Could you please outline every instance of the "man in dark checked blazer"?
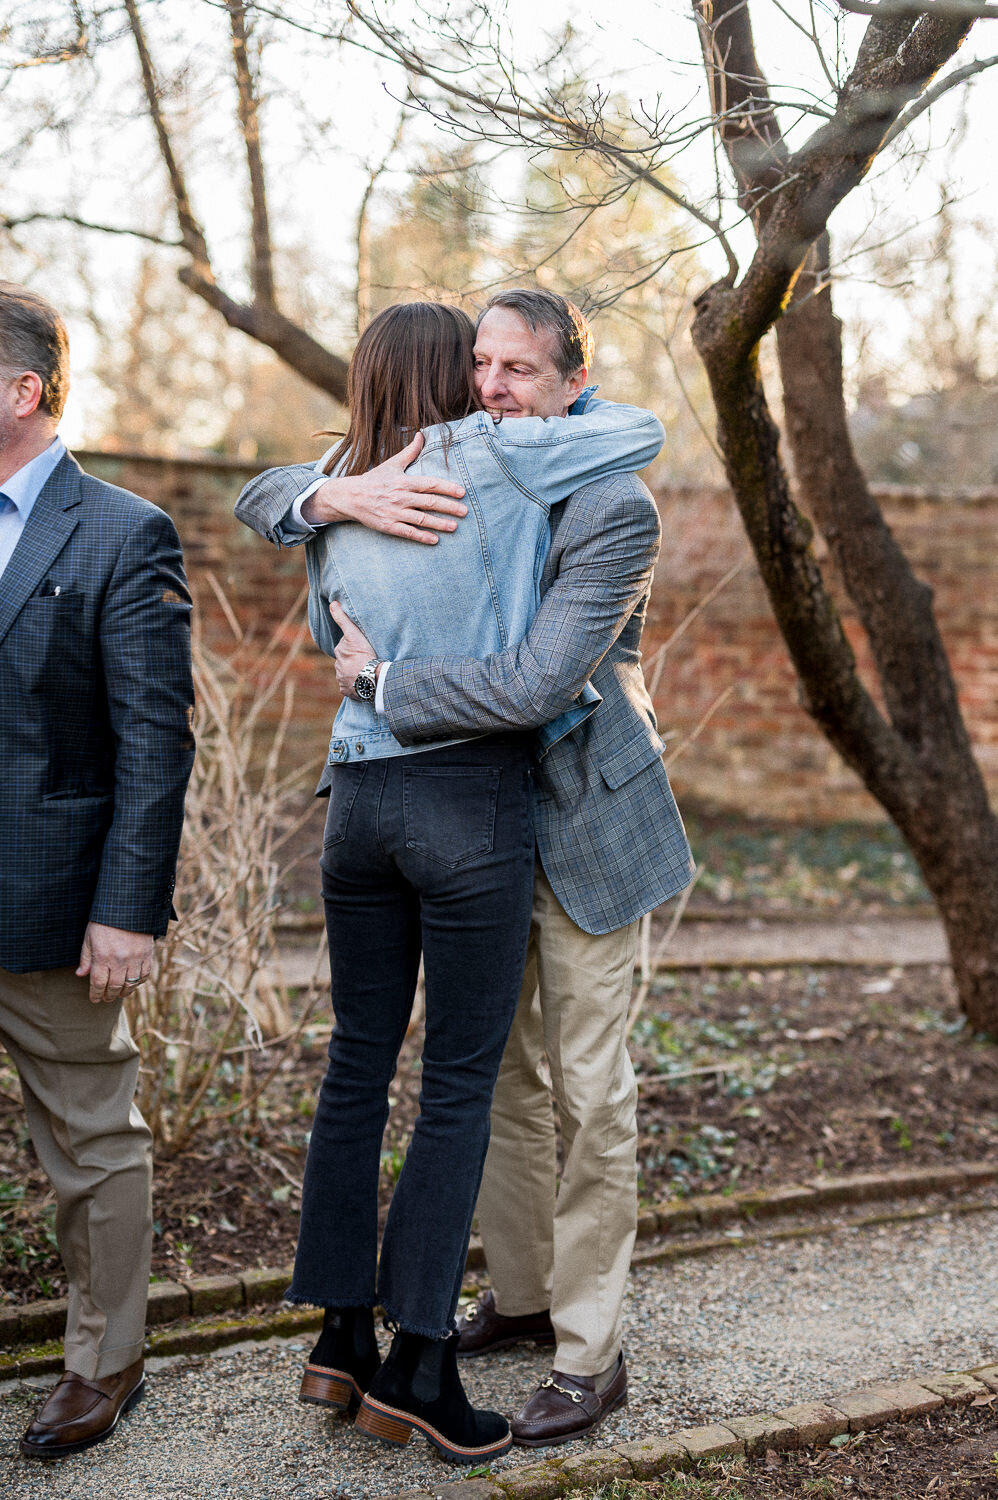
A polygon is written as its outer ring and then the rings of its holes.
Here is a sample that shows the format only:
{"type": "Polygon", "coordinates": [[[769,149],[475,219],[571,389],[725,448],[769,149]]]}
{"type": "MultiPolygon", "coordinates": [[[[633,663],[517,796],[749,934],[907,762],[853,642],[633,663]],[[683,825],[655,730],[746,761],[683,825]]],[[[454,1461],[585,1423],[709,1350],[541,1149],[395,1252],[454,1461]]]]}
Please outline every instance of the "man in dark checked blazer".
{"type": "MultiPolygon", "coordinates": [[[[490,658],[424,658],[377,665],[377,707],[402,743],[539,726],[566,710],[589,678],[604,700],[592,717],[539,758],[536,776],[537,865],[533,925],[521,1000],[498,1081],[492,1115],[492,1137],[477,1209],[492,1287],[460,1323],[462,1356],[482,1355],[526,1339],[555,1345],[554,1367],[511,1423],[515,1441],[528,1447],[564,1443],[589,1431],[627,1398],[620,1318],[636,1224],[636,1089],[625,1038],[639,918],[687,885],[693,874],[690,852],[661,758],[663,747],[640,667],[639,643],[660,540],[659,514],[647,489],[634,475],[620,475],[581,488],[552,513],[552,547],[544,569],[541,606],[522,645],[490,658]],[[561,1123],[563,1171],[558,1185],[552,1093],[561,1123]]],[[[516,291],[497,294],[479,320],[475,351],[478,391],[486,408],[503,418],[570,415],[570,388],[592,363],[592,332],[576,307],[549,292],[516,291]]],[[[279,545],[293,543],[319,524],[350,518],[414,541],[454,527],[455,501],[405,489],[403,469],[414,449],[360,479],[318,479],[304,466],[270,471],[247,485],[236,509],[240,518],[279,545]]],[[[375,653],[338,605],[335,618],[345,633],[337,651],[337,677],[346,693],[375,653]]]]}
{"type": "Polygon", "coordinates": [[[164,934],[169,920],[186,785],[193,761],[190,605],[177,535],[170,518],[151,504],[82,473],[56,434],[68,386],[68,347],[63,322],[48,302],[24,288],[0,281],[0,863],[0,1040],[17,1068],[32,1141],[57,1195],[56,1233],[69,1284],[64,1374],[20,1441],[27,1456],[51,1458],[78,1451],[106,1437],[142,1395],[145,1318],[151,1243],[151,1153],[149,1132],[133,1103],[139,1061],[121,1003],[150,973],[154,937],[164,934]]]}

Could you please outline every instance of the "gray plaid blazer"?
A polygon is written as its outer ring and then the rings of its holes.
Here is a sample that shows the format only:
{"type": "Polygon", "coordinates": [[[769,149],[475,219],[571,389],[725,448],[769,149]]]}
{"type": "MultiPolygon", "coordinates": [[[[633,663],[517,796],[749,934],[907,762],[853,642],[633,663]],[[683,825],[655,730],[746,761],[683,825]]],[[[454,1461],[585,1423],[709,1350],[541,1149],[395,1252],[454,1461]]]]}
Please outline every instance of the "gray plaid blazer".
{"type": "MultiPolygon", "coordinates": [[[[585,931],[599,935],[628,924],[687,886],[695,868],[662,760],[663,745],[641,671],[639,646],[660,540],[660,520],[649,490],[633,475],[619,475],[580,488],[552,513],[552,546],[542,578],[542,604],[523,642],[485,660],[467,657],[420,658],[394,662],[386,680],[385,707],[391,731],[403,744],[541,726],[572,705],[588,678],[604,700],[589,720],[544,753],[537,768],[536,824],[539,853],[549,880],[568,915],[585,931]]],[[[271,542],[282,543],[281,521],[316,472],[305,465],[269,471],[250,482],[237,503],[237,517],[271,542]]]]}
{"type": "Polygon", "coordinates": [[[650,492],[635,476],[624,474],[583,486],[552,512],[552,546],[542,579],[542,603],[523,642],[489,658],[421,658],[393,663],[385,683],[385,709],[392,732],[402,742],[541,725],[568,708],[588,678],[603,700],[593,715],[544,753],[537,764],[535,818],[539,854],[547,876],[566,913],[585,931],[597,935],[621,928],[662,903],[689,883],[695,866],[662,760],[663,745],[640,666],[640,641],[660,538],[660,520],[650,492]]]}
{"type": "Polygon", "coordinates": [[[88,921],[161,937],[169,920],[187,780],[193,763],[190,603],[176,530],[169,516],[142,499],[86,475],[67,454],[42,489],[0,583],[0,967],[18,973],[77,964],[88,921]]]}

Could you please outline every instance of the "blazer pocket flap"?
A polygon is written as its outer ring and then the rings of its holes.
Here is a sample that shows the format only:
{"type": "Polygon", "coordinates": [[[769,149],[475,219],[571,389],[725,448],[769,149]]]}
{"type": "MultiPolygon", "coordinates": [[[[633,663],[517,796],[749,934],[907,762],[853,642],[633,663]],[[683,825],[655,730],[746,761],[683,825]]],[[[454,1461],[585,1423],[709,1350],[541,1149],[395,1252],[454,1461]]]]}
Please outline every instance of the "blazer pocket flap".
{"type": "Polygon", "coordinates": [[[600,770],[603,780],[610,789],[616,790],[663,755],[665,744],[657,732],[649,730],[648,734],[627,743],[600,763],[600,770]]]}

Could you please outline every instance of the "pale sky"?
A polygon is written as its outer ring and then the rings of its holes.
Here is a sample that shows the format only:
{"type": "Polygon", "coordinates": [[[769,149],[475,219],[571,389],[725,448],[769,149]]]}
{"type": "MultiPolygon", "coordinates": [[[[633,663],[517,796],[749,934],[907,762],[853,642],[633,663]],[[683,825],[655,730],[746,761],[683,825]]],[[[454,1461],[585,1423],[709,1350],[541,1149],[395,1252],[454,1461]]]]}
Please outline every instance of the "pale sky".
{"type": "MultiPolygon", "coordinates": [[[[351,48],[338,57],[331,48],[284,39],[268,52],[269,97],[265,122],[275,238],[306,249],[317,301],[351,281],[351,233],[366,162],[379,157],[395,126],[397,106],[386,90],[401,91],[400,72],[351,48]],[[308,120],[295,99],[308,99],[308,120]]],[[[126,41],[109,54],[97,79],[79,74],[77,86],[95,123],[85,129],[39,134],[22,171],[8,174],[6,210],[65,206],[89,219],[173,231],[158,219],[163,177],[148,122],[134,116],[135,59],[126,41]]],[[[626,0],[617,6],[507,0],[491,8],[511,38],[513,54],[523,69],[544,49],[542,30],[552,34],[569,18],[584,40],[588,77],[639,104],[660,97],[669,107],[698,113],[705,108],[697,36],[687,5],[657,0],[626,0]]],[[[992,122],[996,70],[945,99],[918,129],[919,143],[930,148],[917,172],[912,162],[879,166],[832,218],[833,237],[840,255],[864,235],[897,234],[932,217],[943,181],[967,213],[995,223],[992,122]],[[945,145],[961,106],[967,111],[959,148],[945,145]]],[[[188,63],[187,95],[196,117],[188,147],[195,206],[206,222],[220,280],[238,282],[245,253],[243,163],[233,151],[232,104],[223,74],[225,15],[204,0],[170,0],[147,10],[151,37],[165,63],[188,63]],[[164,27],[177,33],[168,48],[161,38],[164,27]]],[[[783,10],[804,21],[810,13],[806,0],[751,0],[757,48],[777,97],[801,89],[828,92],[814,48],[783,10]]],[[[863,261],[847,261],[844,269],[855,274],[837,292],[839,310],[874,327],[886,347],[903,333],[901,304],[865,282],[863,261]]],[[[65,429],[73,442],[94,431],[98,385],[87,377],[94,341],[83,323],[73,326],[75,383],[65,429]]],[[[121,295],[136,257],[135,241],[102,238],[96,272],[100,301],[110,321],[120,314],[121,295]]],[[[705,139],[684,152],[672,168],[692,197],[707,195],[714,177],[711,149],[705,139]]],[[[996,50],[998,27],[975,26],[958,62],[996,50]]],[[[848,58],[866,22],[851,15],[842,19],[838,33],[848,58]]],[[[321,0],[289,0],[283,13],[305,19],[321,10],[321,0]]],[[[835,21],[831,10],[815,10],[830,54],[834,51],[835,21]]],[[[48,283],[43,262],[32,281],[63,306],[65,288],[48,283]]],[[[732,237],[743,266],[751,256],[751,233],[746,228],[732,237]]],[[[17,88],[36,91],[43,68],[18,77],[17,88]]],[[[409,0],[383,7],[394,21],[411,13],[409,0]]],[[[703,252],[709,270],[722,269],[716,250],[703,252]]],[[[38,12],[26,3],[16,7],[22,15],[38,12]]]]}

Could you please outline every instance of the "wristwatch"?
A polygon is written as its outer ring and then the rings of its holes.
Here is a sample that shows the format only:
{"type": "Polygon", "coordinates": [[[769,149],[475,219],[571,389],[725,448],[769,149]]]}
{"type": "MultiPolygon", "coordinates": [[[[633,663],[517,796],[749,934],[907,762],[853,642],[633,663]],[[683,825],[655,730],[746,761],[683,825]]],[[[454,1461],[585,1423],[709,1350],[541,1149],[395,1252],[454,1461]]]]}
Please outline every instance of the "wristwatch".
{"type": "Polygon", "coordinates": [[[357,675],[354,682],[354,692],[359,700],[369,702],[375,699],[377,688],[377,671],[382,662],[378,658],[373,658],[365,665],[357,675]]]}

